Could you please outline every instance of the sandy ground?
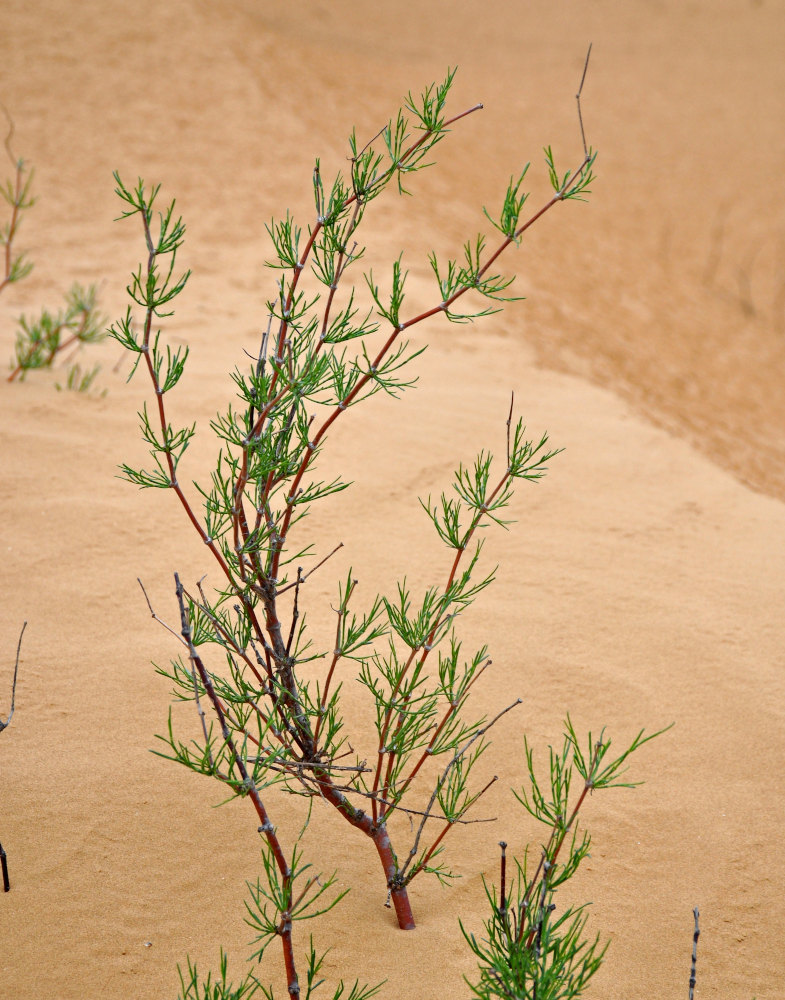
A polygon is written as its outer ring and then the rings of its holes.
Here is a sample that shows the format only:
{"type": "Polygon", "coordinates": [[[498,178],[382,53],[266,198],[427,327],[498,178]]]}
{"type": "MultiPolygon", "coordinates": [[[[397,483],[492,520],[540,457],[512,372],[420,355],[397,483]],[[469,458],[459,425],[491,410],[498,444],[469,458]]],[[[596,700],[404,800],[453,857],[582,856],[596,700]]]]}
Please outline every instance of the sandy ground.
{"type": "MultiPolygon", "coordinates": [[[[369,219],[371,259],[379,268],[405,245],[413,307],[429,304],[426,251],[454,251],[483,224],[480,205],[496,206],[509,176],[532,158],[532,204],[545,197],[544,143],[567,165],[580,153],[574,97],[588,41],[595,44],[583,101],[588,138],[601,152],[591,204],[560,206],[535,228],[513,259],[526,302],[469,329],[434,322],[416,335],[428,344],[418,389],[397,403],[379,399],[334,433],[325,462],[356,481],[352,490],[326,505],[310,524],[321,555],[343,540],[345,549],[314,578],[309,609],[315,629],[329,629],[336,582],[351,563],[367,596],[401,577],[425,586],[444,572],[415,496],[444,489],[456,464],[486,446],[501,452],[510,390],[530,427],[564,448],[543,484],[518,493],[511,533],[488,540],[488,561],[500,561],[499,579],[463,627],[467,644],[490,643],[494,666],[477,692],[477,711],[493,712],[518,694],[525,704],[496,729],[487,767],[501,776],[483,805],[499,822],[455,831],[448,852],[462,878],[453,889],[414,883],[418,930],[405,936],[393,928],[371,851],[320,811],[308,835],[315,862],[354,891],[312,931],[329,953],[327,978],[388,979],[383,996],[424,999],[466,996],[473,963],[456,921],[478,930],[484,913],[481,876],[495,873],[499,838],[519,852],[538,836],[508,791],[523,781],[522,736],[544,753],[568,711],[579,729],[607,727],[618,740],[675,722],[632,763],[642,788],[594,796],[586,812],[595,848],[573,891],[593,903],[590,926],[612,943],[590,995],[614,999],[687,996],[693,905],[702,909],[698,997],[775,999],[785,995],[783,859],[778,843],[785,807],[783,556],[785,549],[785,211],[779,192],[785,155],[785,15],[771,0],[488,2],[310,3],[252,2],[3,1],[0,43],[0,98],[17,124],[13,148],[34,166],[37,201],[19,238],[37,264],[32,276],[0,297],[0,351],[10,358],[18,313],[54,307],[72,281],[99,282],[106,314],[123,312],[125,283],[142,250],[137,229],[118,222],[111,172],[162,182],[189,224],[184,261],[195,273],[169,335],[193,348],[189,372],[174,401],[176,417],[206,425],[231,392],[226,373],[257,345],[270,286],[264,221],[289,209],[308,221],[313,157],[338,170],[349,131],[373,135],[404,96],[458,64],[452,109],[484,103],[439,149],[439,166],[413,180],[414,199],[387,197],[369,219]]],[[[135,579],[141,576],[162,616],[174,619],[173,570],[193,581],[210,567],[171,496],[140,493],[116,479],[116,465],[142,457],[135,416],[147,389],[141,379],[126,386],[116,344],[95,348],[106,396],[56,392],[57,372],[2,387],[0,714],[6,717],[18,628],[28,619],[13,722],[0,736],[0,839],[8,854],[13,889],[0,897],[0,994],[11,998],[174,998],[177,965],[188,954],[207,969],[223,944],[240,973],[251,934],[243,922],[243,885],[259,868],[254,819],[245,802],[217,811],[218,790],[148,753],[166,720],[169,692],[149,663],[175,654],[174,642],[149,617],[135,579]]],[[[208,470],[212,445],[205,436],[189,453],[188,477],[208,470]]],[[[284,830],[296,822],[296,803],[275,798],[270,806],[284,830]]],[[[261,974],[279,984],[279,956],[272,953],[261,974]]],[[[349,703],[363,719],[362,694],[347,682],[349,703]]]]}

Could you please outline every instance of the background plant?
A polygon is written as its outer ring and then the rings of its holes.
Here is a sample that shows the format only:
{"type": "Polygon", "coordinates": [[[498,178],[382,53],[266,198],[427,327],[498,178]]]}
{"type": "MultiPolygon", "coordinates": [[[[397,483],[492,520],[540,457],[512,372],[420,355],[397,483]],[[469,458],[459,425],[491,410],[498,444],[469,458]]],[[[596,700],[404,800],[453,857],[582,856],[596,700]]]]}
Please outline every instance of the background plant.
{"type": "MultiPolygon", "coordinates": [[[[441,858],[444,838],[486,789],[470,786],[470,774],[485,749],[485,733],[515,702],[490,719],[467,719],[464,712],[470,690],[490,663],[486,648],[464,652],[454,621],[493,580],[493,570],[480,571],[481,533],[492,524],[502,524],[516,481],[541,479],[555,451],[547,448],[547,434],[530,440],[521,421],[508,417],[506,457],[498,468],[487,451],[456,472],[453,494],[421,501],[449,555],[441,582],[415,596],[404,579],[393,592],[356,611],[357,582],[350,572],[337,589],[335,635],[320,644],[306,628],[300,600],[309,577],[330,555],[314,563],[312,543],[300,540],[300,523],[313,504],[347,487],[342,479],[318,480],[314,471],[331,425],[346,412],[381,391],[396,396],[415,383],[410,366],[421,351],[402,335],[434,314],[460,324],[496,311],[510,299],[511,278],[497,272],[497,259],[554,205],[588,194],[595,155],[585,144],[579,166],[560,175],[549,147],[545,155],[554,194],[535,213],[525,216],[524,170],[510,181],[498,214],[486,213],[499,235],[492,248],[482,233],[464,245],[462,257],[445,261],[429,257],[438,293],[433,307],[407,315],[404,305],[407,273],[397,257],[385,293],[370,270],[353,286],[344,276],[364,255],[357,234],[369,205],[392,183],[403,193],[411,175],[429,164],[429,155],[453,125],[480,108],[480,104],[448,119],[444,107],[454,74],[415,97],[365,146],[352,133],[349,175],[325,184],[318,160],[313,175],[315,219],[305,232],[289,214],[266,226],[276,252],[268,265],[279,273],[256,364],[232,375],[239,400],[210,423],[221,445],[209,484],[193,483],[203,503],[199,514],[181,484],[177,470],[196,428],[171,426],[165,400],[182,376],[189,351],[164,345],[158,321],[170,314],[191,273],[178,271],[176,259],[186,231],[173,202],[155,216],[158,187],[128,187],[115,175],[125,217],[140,217],[148,258],[133,275],[127,292],[144,313],[137,325],[131,307],[111,333],[146,369],[156,401],[140,413],[142,433],[154,459],[148,470],[123,466],[125,478],[141,487],[172,490],[223,573],[223,586],[210,596],[201,587],[185,592],[195,648],[208,643],[219,647],[225,668],[210,667],[216,696],[252,781],[278,781],[286,790],[322,799],[375,844],[400,927],[414,927],[407,887],[422,872],[451,877],[441,858]],[[357,754],[340,703],[342,661],[355,661],[358,677],[371,696],[377,740],[373,753],[357,754]],[[393,849],[389,824],[399,813],[414,818],[416,829],[407,852],[393,849]],[[427,775],[432,790],[411,803],[411,788],[427,775]],[[316,659],[325,665],[316,679],[306,673],[316,659]]],[[[243,795],[247,786],[226,746],[184,745],[169,730],[165,754],[191,769],[223,780],[234,795],[243,795]]],[[[161,671],[173,682],[176,697],[189,701],[195,696],[192,670],[180,659],[161,671]]]]}
{"type": "MultiPolygon", "coordinates": [[[[86,289],[75,283],[66,297],[65,306],[56,313],[43,310],[37,319],[29,319],[23,316],[19,320],[15,349],[15,364],[8,380],[23,379],[30,370],[52,367],[55,357],[70,347],[76,347],[100,341],[106,336],[105,319],[97,309],[97,290],[93,284],[86,289]]],[[[73,364],[68,371],[65,387],[82,391],[89,389],[100,369],[97,365],[84,372],[78,364],[73,364]]]]}
{"type": "Polygon", "coordinates": [[[14,253],[14,243],[20,227],[24,213],[33,206],[35,200],[31,194],[33,171],[27,167],[24,160],[13,155],[11,144],[14,130],[13,121],[3,107],[9,127],[4,143],[5,149],[13,169],[13,179],[7,179],[0,188],[0,193],[10,209],[10,218],[0,231],[0,245],[3,255],[3,271],[0,277],[0,293],[9,285],[23,280],[32,270],[33,264],[25,259],[25,253],[14,253]]]}
{"type": "MultiPolygon", "coordinates": [[[[55,313],[43,310],[38,318],[21,317],[18,322],[14,356],[8,381],[23,379],[29,370],[51,367],[56,356],[68,348],[96,342],[105,337],[105,318],[97,311],[97,291],[94,285],[86,289],[75,282],[65,297],[65,306],[55,313]]],[[[21,158],[14,158],[11,146],[14,128],[11,117],[5,112],[10,127],[4,145],[13,169],[13,176],[0,187],[0,193],[10,209],[9,220],[0,231],[0,245],[3,257],[3,270],[0,279],[0,293],[8,286],[24,279],[33,270],[33,263],[26,259],[25,253],[15,253],[14,244],[24,215],[35,203],[31,190],[34,173],[21,158]]],[[[81,391],[89,390],[99,370],[97,365],[84,372],[79,365],[73,365],[68,372],[64,387],[81,391]]]]}

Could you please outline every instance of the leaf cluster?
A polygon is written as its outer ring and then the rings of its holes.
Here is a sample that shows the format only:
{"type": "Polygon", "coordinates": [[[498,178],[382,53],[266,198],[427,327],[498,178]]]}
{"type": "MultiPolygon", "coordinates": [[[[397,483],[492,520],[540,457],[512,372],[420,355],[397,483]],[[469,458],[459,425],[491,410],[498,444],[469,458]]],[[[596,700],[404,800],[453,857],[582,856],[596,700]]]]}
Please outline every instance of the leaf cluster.
{"type": "MultiPolygon", "coordinates": [[[[76,363],[68,368],[66,380],[64,384],[56,383],[56,389],[59,391],[65,390],[74,391],[81,393],[88,393],[100,372],[100,365],[96,364],[91,368],[84,370],[76,363]]],[[[106,390],[104,389],[102,395],[106,395],[106,390]]]]}
{"type": "Polygon", "coordinates": [[[585,751],[568,717],[561,749],[550,748],[547,778],[542,780],[535,769],[532,748],[525,743],[529,785],[514,793],[525,809],[549,830],[548,840],[542,844],[538,864],[532,868],[526,849],[522,861],[515,859],[515,873],[508,886],[506,878],[506,843],[502,843],[501,878],[498,886],[484,884],[491,913],[484,925],[485,934],[479,937],[460,925],[465,939],[479,961],[480,980],[469,984],[474,996],[482,999],[513,998],[524,1000],[571,1000],[580,997],[601,965],[608,945],[585,934],[588,917],[585,906],[568,906],[559,914],[556,899],[557,890],[576,874],[583,859],[588,856],[591,840],[589,833],[578,829],[578,815],[590,792],[617,787],[635,787],[636,783],[622,780],[630,755],[666,730],[646,735],[642,730],[618,756],[610,754],[611,743],[603,730],[596,740],[589,732],[585,751]],[[575,786],[581,784],[576,796],[575,786]]]}
{"type": "Polygon", "coordinates": [[[438,503],[420,498],[420,503],[433,523],[439,537],[447,546],[461,552],[466,549],[475,532],[493,523],[505,528],[512,522],[502,518],[500,512],[508,506],[514,494],[515,479],[536,482],[546,474],[549,462],[564,449],[547,450],[548,434],[543,434],[537,442],[525,438],[526,427],[518,420],[508,448],[506,468],[495,486],[491,480],[493,456],[490,452],[481,452],[471,467],[460,465],[455,475],[453,489],[457,497],[452,497],[442,493],[438,503]]]}
{"type": "Polygon", "coordinates": [[[325,879],[315,874],[305,875],[312,870],[312,865],[302,862],[302,855],[295,844],[289,869],[285,874],[281,874],[268,842],[262,840],[262,862],[264,876],[247,883],[250,898],[245,902],[246,922],[256,935],[253,942],[254,951],[250,959],[259,962],[269,944],[295,922],[315,918],[333,909],[349,890],[344,890],[331,897],[324,898],[336,882],[336,874],[325,879]]]}
{"type": "MultiPolygon", "coordinates": [[[[136,358],[128,380],[135,374],[140,360],[144,357],[158,403],[158,419],[162,411],[162,398],[176,386],[183,374],[189,351],[188,347],[173,349],[162,345],[160,327],[153,332],[154,321],[173,315],[173,302],[184,289],[190,276],[190,270],[179,273],[177,269],[177,254],[185,239],[185,225],[175,213],[176,202],[172,202],[155,216],[154,206],[161,185],[147,188],[140,177],[135,187],[127,187],[115,171],[116,193],[125,206],[119,218],[141,217],[148,254],[146,266],[141,264],[132,275],[126,290],[130,299],[145,312],[140,329],[135,325],[132,307],[128,307],[125,316],[112,325],[108,333],[136,358]]],[[[149,446],[155,467],[151,470],[134,469],[124,464],[121,468],[126,479],[142,488],[172,488],[177,486],[176,469],[195,432],[195,426],[174,429],[166,420],[152,419],[145,405],[139,415],[142,436],[149,446]]]]}
{"type": "Polygon", "coordinates": [[[0,227],[0,252],[4,260],[3,272],[0,276],[0,291],[10,284],[19,282],[29,275],[33,268],[33,263],[27,260],[25,253],[14,254],[13,245],[21,223],[23,214],[35,204],[35,199],[31,193],[34,171],[27,167],[23,158],[15,159],[11,153],[8,139],[6,139],[6,149],[14,169],[14,179],[6,179],[0,186],[0,195],[10,208],[10,219],[0,227]]]}
{"type": "Polygon", "coordinates": [[[550,181],[557,198],[561,200],[569,200],[586,201],[591,191],[590,185],[595,178],[593,171],[597,153],[589,147],[583,162],[577,171],[567,171],[560,174],[555,165],[552,149],[549,145],[544,151],[550,181]]]}
{"type": "MultiPolygon", "coordinates": [[[[65,296],[65,305],[55,313],[43,310],[38,318],[19,317],[11,379],[23,380],[29,371],[51,367],[57,355],[69,347],[95,343],[103,339],[106,334],[104,328],[105,318],[98,310],[96,285],[92,285],[85,289],[76,282],[65,296]]],[[[87,377],[78,371],[70,375],[68,387],[85,391],[89,388],[97,373],[97,367],[87,377]]]]}
{"type": "Polygon", "coordinates": [[[228,980],[228,956],[221,948],[218,974],[214,977],[210,971],[205,979],[201,979],[197,965],[188,958],[185,971],[178,965],[180,988],[177,1000],[248,1000],[261,986],[250,972],[236,985],[228,980]]]}

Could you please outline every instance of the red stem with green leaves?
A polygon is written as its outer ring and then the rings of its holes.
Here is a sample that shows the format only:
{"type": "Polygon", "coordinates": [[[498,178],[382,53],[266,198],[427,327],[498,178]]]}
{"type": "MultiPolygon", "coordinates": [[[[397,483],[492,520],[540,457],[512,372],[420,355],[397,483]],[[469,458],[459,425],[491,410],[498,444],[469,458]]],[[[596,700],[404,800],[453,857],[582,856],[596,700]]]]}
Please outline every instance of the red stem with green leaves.
{"type": "MultiPolygon", "coordinates": [[[[264,648],[269,676],[275,667],[277,682],[293,711],[295,733],[289,727],[281,730],[282,739],[296,742],[290,746],[296,761],[314,766],[314,777],[322,795],[353,825],[372,839],[379,854],[401,928],[414,927],[405,884],[398,881],[399,869],[384,823],[392,807],[386,800],[394,753],[384,749],[394,713],[391,706],[387,711],[377,752],[377,765],[372,794],[372,817],[353,807],[326,769],[318,766],[322,760],[319,744],[322,714],[314,730],[299,701],[293,659],[289,656],[277,607],[278,575],[294,512],[294,503],[313,457],[332,424],[361,394],[404,331],[440,312],[447,312],[471,287],[462,287],[434,307],[394,326],[365,373],[336,405],[309,440],[286,495],[286,507],[279,524],[273,523],[269,500],[277,480],[270,474],[255,509],[257,528],[265,515],[275,536],[270,544],[269,569],[264,569],[253,551],[249,560],[239,551],[252,535],[244,505],[249,478],[250,442],[261,433],[271,412],[293,387],[289,384],[279,386],[285,358],[286,336],[300,278],[324,223],[321,215],[315,222],[293,272],[284,302],[280,326],[276,338],[275,357],[278,365],[270,380],[267,399],[253,418],[253,424],[243,442],[239,469],[233,485],[232,536],[238,555],[238,580],[213,538],[208,535],[179,484],[171,449],[165,449],[171,487],[203,542],[207,545],[241,604],[258,642],[264,648]],[[260,621],[249,591],[261,598],[264,608],[264,625],[260,621]],[[385,754],[387,758],[387,776],[382,786],[381,779],[385,754]]],[[[498,258],[512,243],[517,243],[524,232],[560,200],[589,163],[588,153],[559,192],[501,243],[477,272],[478,283],[498,258]]],[[[159,423],[165,444],[168,440],[169,428],[162,389],[151,356],[150,340],[154,308],[147,308],[141,349],[156,396],[159,423]]],[[[311,349],[314,357],[322,345],[336,289],[345,269],[345,249],[328,296],[318,341],[311,349]]],[[[405,780],[402,789],[407,789],[422,767],[439,734],[457,707],[449,705],[430,743],[405,780]]],[[[456,553],[447,581],[446,592],[453,584],[462,556],[485,511],[479,511],[456,553]]],[[[425,132],[376,183],[381,183],[404,165],[433,133],[425,132]]],[[[342,207],[357,205],[348,229],[347,241],[359,223],[361,198],[357,192],[347,198],[342,207]]],[[[148,275],[152,274],[156,255],[146,216],[142,212],[148,249],[148,275]]],[[[420,656],[420,666],[426,661],[442,619],[432,630],[420,656]]],[[[228,723],[212,688],[210,697],[223,728],[228,723]]],[[[509,469],[487,500],[490,504],[510,479],[509,469]]],[[[411,652],[392,699],[417,656],[417,649],[411,652]]],[[[453,823],[449,821],[427,853],[429,859],[453,823]]],[[[478,104],[444,123],[444,128],[481,108],[478,104]]],[[[339,658],[336,653],[328,672],[323,703],[339,658]]],[[[201,666],[200,675],[206,688],[209,679],[201,666]]],[[[261,800],[253,799],[259,814],[261,800]]]]}

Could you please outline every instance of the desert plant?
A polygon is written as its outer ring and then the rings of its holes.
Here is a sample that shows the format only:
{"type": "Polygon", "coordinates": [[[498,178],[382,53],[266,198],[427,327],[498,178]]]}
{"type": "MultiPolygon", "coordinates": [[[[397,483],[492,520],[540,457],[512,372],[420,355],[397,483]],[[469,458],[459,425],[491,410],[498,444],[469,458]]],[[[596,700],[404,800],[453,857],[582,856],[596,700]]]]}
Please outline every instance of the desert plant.
{"type": "MultiPolygon", "coordinates": [[[[98,342],[106,336],[103,317],[97,309],[97,291],[94,285],[86,289],[75,283],[66,297],[65,307],[54,314],[44,309],[38,319],[20,318],[15,347],[15,364],[8,378],[9,382],[23,377],[31,370],[51,367],[56,357],[69,347],[98,342]]],[[[69,371],[66,387],[86,391],[90,386],[99,370],[97,366],[87,373],[82,373],[78,365],[73,365],[69,371]]]]}
{"type": "MultiPolygon", "coordinates": [[[[579,1000],[602,964],[608,945],[586,936],[586,904],[568,907],[557,915],[556,894],[576,874],[591,845],[591,835],[579,826],[579,815],[594,791],[639,784],[624,779],[629,756],[666,730],[648,734],[641,730],[619,755],[610,755],[611,742],[603,730],[596,740],[589,731],[584,749],[568,716],[561,750],[550,749],[547,779],[538,778],[531,746],[523,739],[529,781],[515,794],[520,804],[548,830],[535,868],[530,871],[527,845],[522,860],[514,859],[516,871],[507,882],[507,844],[502,842],[499,886],[484,886],[491,913],[485,924],[485,936],[478,937],[461,925],[461,931],[478,961],[479,982],[467,981],[473,995],[481,1000],[579,1000]]],[[[194,701],[200,717],[206,763],[230,784],[229,770],[235,769],[235,780],[241,779],[258,815],[264,876],[248,884],[247,921],[256,934],[251,962],[259,962],[271,942],[280,938],[289,1000],[308,999],[324,981],[318,977],[325,956],[317,953],[311,936],[306,954],[306,978],[301,986],[293,930],[293,923],[318,916],[335,906],[346,892],[324,900],[334,881],[315,874],[303,860],[299,845],[308,817],[289,856],[284,852],[280,835],[263,803],[260,790],[265,775],[249,773],[212,681],[194,644],[193,631],[181,583],[175,575],[183,644],[187,647],[194,701]],[[210,702],[220,733],[208,726],[201,697],[210,702]],[[221,775],[213,752],[221,750],[227,772],[221,775]]],[[[219,976],[200,979],[196,965],[188,961],[186,974],[180,969],[181,991],[177,1000],[240,1000],[260,990],[268,1000],[274,1000],[274,991],[250,972],[236,985],[227,981],[227,957],[222,950],[219,976]]],[[[362,986],[356,981],[348,991],[342,980],[333,992],[333,1000],[368,1000],[381,986],[362,986]]],[[[690,984],[690,998],[695,982],[695,945],[690,984]]],[[[275,782],[276,763],[271,756],[268,761],[275,782]]],[[[180,743],[180,753],[192,755],[194,751],[180,743]]]]}
{"type": "MultiPolygon", "coordinates": [[[[177,470],[196,428],[171,426],[165,398],[181,379],[189,350],[164,346],[158,320],[170,314],[191,273],[177,271],[176,259],[186,231],[173,202],[155,216],[158,187],[128,186],[115,174],[124,217],[140,218],[148,259],[133,275],[127,292],[144,314],[137,326],[131,306],[110,332],[147,370],[155,398],[153,413],[145,405],[139,418],[155,464],[148,471],[123,466],[123,476],[140,487],[172,490],[222,572],[222,589],[185,591],[195,647],[217,645],[226,667],[209,669],[217,700],[253,785],[279,781],[286,790],[321,798],[374,843],[400,927],[414,927],[407,887],[418,874],[452,875],[441,859],[444,838],[485,791],[470,787],[471,771],[485,749],[485,733],[516,701],[490,719],[467,719],[463,713],[472,688],[490,663],[485,646],[466,655],[455,632],[455,620],[493,580],[493,570],[480,573],[481,532],[492,523],[501,524],[517,480],[540,480],[556,451],[547,448],[547,435],[528,440],[522,422],[507,418],[507,453],[497,472],[487,451],[456,473],[453,496],[421,502],[450,555],[443,582],[415,597],[404,580],[390,597],[378,596],[362,611],[356,611],[357,583],[350,572],[338,589],[334,640],[316,648],[301,610],[302,592],[311,574],[329,558],[329,553],[303,573],[302,563],[313,551],[295,532],[311,505],[346,488],[345,481],[314,479],[315,461],[335,420],[380,391],[397,396],[415,381],[408,368],[424,347],[412,347],[401,335],[436,314],[460,324],[494,312],[511,299],[511,279],[496,272],[496,260],[554,205],[587,195],[595,157],[583,138],[583,155],[576,169],[559,174],[549,146],[544,153],[554,193],[537,211],[525,218],[524,170],[510,181],[498,215],[485,214],[501,236],[491,250],[483,234],[465,243],[462,260],[429,260],[438,287],[435,304],[406,318],[404,308],[406,274],[400,255],[392,265],[391,288],[385,296],[371,272],[363,275],[370,298],[367,308],[358,303],[362,285],[347,287],[346,272],[364,255],[356,234],[370,204],[391,183],[401,191],[453,125],[480,108],[480,104],[448,119],[444,107],[455,74],[451,70],[442,84],[429,86],[364,146],[352,133],[349,175],[325,184],[318,160],[312,177],[316,217],[305,234],[290,215],[267,226],[276,253],[269,266],[281,272],[256,362],[249,371],[232,374],[240,402],[211,421],[220,448],[209,484],[193,484],[204,505],[200,515],[183,487],[177,470]],[[345,660],[357,662],[359,679],[371,696],[377,737],[373,755],[355,755],[341,708],[338,670],[345,660]],[[409,851],[393,850],[389,823],[402,813],[417,821],[409,851]],[[409,792],[427,773],[432,787],[414,807],[409,792]],[[326,665],[320,678],[308,677],[309,665],[322,658],[326,665]],[[367,346],[382,324],[389,328],[376,348],[367,346]],[[463,307],[469,292],[487,301],[463,307]]],[[[163,754],[195,771],[218,778],[238,796],[249,788],[224,740],[184,745],[169,729],[163,754]]],[[[195,696],[192,670],[180,659],[160,671],[172,680],[177,698],[191,701],[195,696]]]]}
{"type": "Polygon", "coordinates": [[[3,252],[3,269],[0,275],[0,292],[13,283],[20,281],[31,272],[33,265],[25,259],[24,253],[14,255],[13,245],[21,224],[23,213],[33,206],[35,200],[31,195],[33,171],[27,167],[24,160],[14,156],[11,146],[14,129],[13,121],[7,111],[3,108],[9,127],[4,143],[5,148],[13,169],[13,178],[7,180],[0,188],[0,193],[10,208],[10,218],[0,231],[0,246],[3,252]]]}
{"type": "MultiPolygon", "coordinates": [[[[51,367],[56,356],[69,347],[99,341],[107,334],[104,328],[105,319],[97,310],[97,292],[94,285],[86,289],[75,283],[65,298],[65,307],[54,314],[44,309],[38,319],[21,317],[18,322],[14,356],[9,382],[24,378],[26,373],[33,369],[51,367]]],[[[3,107],[9,124],[9,129],[4,145],[14,170],[13,178],[7,180],[0,188],[0,193],[10,208],[10,219],[0,232],[0,245],[3,255],[3,269],[0,278],[0,293],[9,285],[20,281],[32,272],[33,266],[24,253],[14,254],[14,243],[25,211],[32,207],[36,200],[30,194],[34,171],[27,167],[23,159],[14,157],[11,146],[14,128],[12,120],[3,107]]],[[[85,374],[77,364],[69,370],[65,387],[87,392],[99,369],[98,365],[85,374]]]]}
{"type": "MultiPolygon", "coordinates": [[[[99,365],[95,365],[89,369],[83,370],[79,364],[77,362],[68,368],[65,384],[55,383],[57,391],[70,390],[82,393],[88,393],[101,370],[99,365]]],[[[100,395],[106,395],[106,389],[104,389],[100,395]]]]}
{"type": "Polygon", "coordinates": [[[479,962],[480,981],[470,985],[473,995],[483,1000],[578,1000],[601,965],[608,945],[601,945],[599,934],[592,941],[585,934],[587,920],[586,905],[568,906],[560,915],[556,913],[555,893],[574,876],[589,851],[592,837],[583,828],[579,834],[579,814],[590,793],[615,787],[635,787],[635,783],[621,780],[629,755],[666,730],[647,735],[642,730],[618,757],[608,758],[611,743],[603,731],[595,741],[589,732],[585,751],[568,717],[561,750],[551,748],[547,783],[537,777],[531,746],[525,745],[529,784],[515,794],[522,806],[549,831],[534,871],[530,871],[527,846],[522,861],[515,859],[516,871],[507,885],[507,844],[502,841],[499,886],[484,886],[492,915],[485,921],[485,935],[479,938],[461,925],[462,933],[479,962]],[[571,794],[578,779],[583,783],[577,797],[571,794]]]}

